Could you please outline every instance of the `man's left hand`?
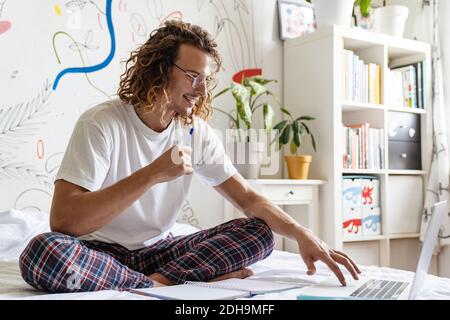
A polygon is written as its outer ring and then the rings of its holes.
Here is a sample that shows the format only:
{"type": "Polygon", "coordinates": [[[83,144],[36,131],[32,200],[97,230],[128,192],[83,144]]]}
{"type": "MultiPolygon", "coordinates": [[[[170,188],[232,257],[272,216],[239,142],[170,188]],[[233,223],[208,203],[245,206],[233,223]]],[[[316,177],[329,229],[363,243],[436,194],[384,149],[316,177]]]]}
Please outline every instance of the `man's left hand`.
{"type": "Polygon", "coordinates": [[[355,280],[358,280],[358,276],[361,272],[355,262],[345,253],[329,248],[327,244],[321,240],[310,230],[306,228],[301,228],[297,233],[296,238],[299,248],[299,252],[308,269],[307,274],[312,276],[316,271],[314,263],[319,260],[326,264],[337,277],[342,285],[346,286],[345,278],[338,265],[339,264],[343,265],[351,274],[355,280]]]}

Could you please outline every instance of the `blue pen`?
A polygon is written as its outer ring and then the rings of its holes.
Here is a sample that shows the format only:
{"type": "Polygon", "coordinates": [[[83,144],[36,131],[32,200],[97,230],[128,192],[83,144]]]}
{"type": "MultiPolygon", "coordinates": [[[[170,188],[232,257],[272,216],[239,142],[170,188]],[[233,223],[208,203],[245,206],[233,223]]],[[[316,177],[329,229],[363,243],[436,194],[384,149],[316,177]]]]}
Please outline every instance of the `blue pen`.
{"type": "Polygon", "coordinates": [[[190,147],[193,148],[194,131],[194,126],[192,125],[189,130],[190,140],[190,147]]]}
{"type": "MultiPolygon", "coordinates": [[[[183,130],[181,126],[182,125],[179,125],[177,130],[178,136],[178,140],[180,144],[184,144],[187,145],[187,144],[184,137],[185,137],[184,131],[183,130]]],[[[192,148],[192,143],[194,128],[195,127],[191,126],[188,131],[190,139],[188,140],[192,140],[190,142],[192,148]]]]}
{"type": "Polygon", "coordinates": [[[193,123],[189,130],[190,139],[188,140],[190,140],[191,154],[191,162],[193,163],[194,160],[193,155],[193,148],[194,140],[193,142],[194,137],[193,132],[194,134],[194,128],[193,123]]]}
{"type": "Polygon", "coordinates": [[[191,139],[191,147],[193,147],[193,141],[194,133],[194,129],[195,125],[194,120],[193,120],[189,130],[189,134],[191,138],[190,141],[191,139]]]}

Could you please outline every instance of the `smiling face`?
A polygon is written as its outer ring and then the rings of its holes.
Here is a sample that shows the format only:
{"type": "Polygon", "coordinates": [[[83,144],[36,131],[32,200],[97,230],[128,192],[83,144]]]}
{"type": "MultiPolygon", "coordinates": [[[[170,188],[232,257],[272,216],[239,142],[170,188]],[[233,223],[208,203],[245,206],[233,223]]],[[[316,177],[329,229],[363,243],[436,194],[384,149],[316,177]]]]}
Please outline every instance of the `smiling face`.
{"type": "Polygon", "coordinates": [[[221,68],[222,60],[217,48],[217,44],[207,31],[198,26],[181,21],[166,21],[164,25],[152,31],[149,38],[141,47],[130,54],[130,58],[126,62],[126,71],[121,77],[118,93],[120,100],[127,104],[132,105],[143,122],[154,130],[160,132],[166,128],[173,118],[177,118],[187,124],[191,124],[195,116],[207,120],[212,114],[212,96],[211,91],[216,85],[215,76],[221,68]],[[195,81],[198,85],[193,85],[193,77],[200,81],[195,81]],[[204,84],[206,77],[209,81],[204,84]],[[201,75],[200,79],[195,77],[201,75]]]}
{"type": "Polygon", "coordinates": [[[168,109],[169,112],[173,111],[181,116],[187,116],[191,114],[194,106],[198,103],[200,98],[206,95],[206,83],[202,83],[195,87],[192,86],[193,78],[198,75],[203,75],[208,77],[210,74],[210,58],[207,53],[198,48],[188,44],[182,44],[179,48],[177,57],[174,62],[178,67],[174,65],[171,69],[169,78],[168,91],[170,102],[168,109]],[[188,74],[181,70],[184,69],[188,74]]]}

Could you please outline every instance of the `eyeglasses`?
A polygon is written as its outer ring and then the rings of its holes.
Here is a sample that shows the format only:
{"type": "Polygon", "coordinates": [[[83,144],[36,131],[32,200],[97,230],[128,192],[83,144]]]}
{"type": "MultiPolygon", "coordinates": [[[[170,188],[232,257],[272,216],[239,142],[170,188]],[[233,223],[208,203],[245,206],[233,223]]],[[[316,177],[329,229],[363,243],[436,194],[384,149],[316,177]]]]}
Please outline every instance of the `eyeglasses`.
{"type": "Polygon", "coordinates": [[[175,67],[182,71],[189,77],[192,79],[192,87],[195,88],[196,88],[204,84],[205,82],[207,87],[209,86],[212,80],[212,77],[210,76],[206,76],[203,74],[194,74],[191,72],[185,70],[179,66],[177,64],[173,63],[175,67]]]}

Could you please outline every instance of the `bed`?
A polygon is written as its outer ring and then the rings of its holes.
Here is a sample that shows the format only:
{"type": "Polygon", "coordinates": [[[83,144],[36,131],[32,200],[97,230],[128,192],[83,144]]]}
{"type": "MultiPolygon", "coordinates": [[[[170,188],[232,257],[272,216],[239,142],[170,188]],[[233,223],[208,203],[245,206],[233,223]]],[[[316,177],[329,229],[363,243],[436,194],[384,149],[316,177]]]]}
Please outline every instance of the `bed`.
{"type": "MultiPolygon", "coordinates": [[[[120,291],[108,290],[93,292],[77,293],[49,294],[37,291],[22,280],[18,266],[18,257],[30,239],[40,233],[48,231],[48,215],[44,213],[29,212],[10,210],[0,213],[0,300],[11,299],[52,300],[69,299],[74,300],[78,299],[107,300],[140,300],[145,299],[152,300],[153,298],[120,291]]],[[[307,276],[305,266],[298,254],[275,250],[269,257],[251,266],[254,273],[252,277],[256,279],[288,282],[304,286],[315,283],[331,275],[331,271],[321,262],[316,263],[317,271],[314,276],[307,276]]],[[[419,295],[419,299],[443,299],[450,300],[450,279],[428,275],[424,287],[419,295]]],[[[373,276],[383,279],[390,279],[411,281],[415,273],[388,268],[381,268],[374,266],[361,266],[362,272],[368,276],[373,276]]],[[[250,299],[290,300],[296,299],[302,288],[281,292],[255,296],[250,299]]],[[[171,232],[175,235],[189,234],[198,230],[193,227],[177,223],[171,232]]],[[[350,274],[344,271],[345,276],[350,274]]]]}

